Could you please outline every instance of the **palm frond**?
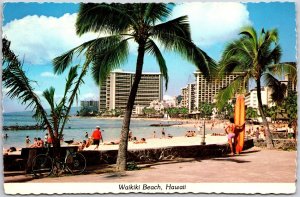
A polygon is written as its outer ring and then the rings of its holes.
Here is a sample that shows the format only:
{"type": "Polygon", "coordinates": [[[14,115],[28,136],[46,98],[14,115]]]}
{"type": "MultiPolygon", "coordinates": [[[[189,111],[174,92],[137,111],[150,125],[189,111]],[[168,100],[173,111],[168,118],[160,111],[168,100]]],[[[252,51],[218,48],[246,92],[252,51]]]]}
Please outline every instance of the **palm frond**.
{"type": "Polygon", "coordinates": [[[79,67],[73,67],[71,71],[70,69],[69,77],[67,81],[73,81],[71,82],[74,86],[72,90],[70,90],[71,94],[69,99],[68,102],[68,106],[65,107],[65,112],[63,115],[63,121],[60,130],[60,137],[62,133],[65,125],[69,118],[68,116],[70,112],[72,106],[75,99],[77,98],[80,85],[83,83],[84,83],[83,78],[86,74],[88,70],[89,66],[91,62],[91,59],[87,58],[89,59],[86,59],[81,72],[79,76],[78,75],[77,72],[77,68],[79,67]],[[72,82],[76,79],[78,79],[74,82],[72,82]],[[78,78],[76,78],[77,76],[78,76],[78,78]]]}
{"type": "Polygon", "coordinates": [[[154,22],[160,21],[162,22],[165,18],[169,17],[171,13],[171,9],[165,4],[157,3],[149,3],[145,5],[147,6],[146,7],[144,15],[144,19],[147,24],[153,25],[156,23],[154,22]]]}
{"type": "Polygon", "coordinates": [[[9,66],[4,69],[3,70],[3,86],[8,89],[7,95],[11,98],[17,98],[22,104],[26,104],[26,108],[32,107],[32,109],[34,112],[34,118],[36,118],[36,120],[44,125],[47,125],[50,129],[50,124],[48,120],[47,119],[47,114],[41,103],[40,99],[39,98],[34,92],[34,90],[30,83],[33,81],[29,80],[22,68],[22,65],[17,60],[17,64],[9,64],[9,66]]]}
{"type": "Polygon", "coordinates": [[[272,100],[278,104],[282,103],[284,101],[286,92],[287,91],[287,87],[286,85],[282,83],[272,75],[269,73],[265,73],[263,76],[265,80],[266,85],[272,88],[272,91],[271,96],[272,100]]]}
{"type": "Polygon", "coordinates": [[[232,83],[231,83],[226,87],[222,88],[219,92],[216,97],[217,103],[216,101],[216,106],[219,110],[223,108],[228,101],[233,98],[234,98],[235,94],[241,89],[241,84],[243,84],[245,79],[244,80],[244,76],[239,76],[234,79],[232,83]]]}
{"type": "Polygon", "coordinates": [[[191,41],[189,29],[189,25],[187,21],[187,17],[184,16],[162,24],[157,25],[153,28],[153,32],[152,36],[155,40],[156,38],[166,50],[178,52],[184,58],[193,64],[202,72],[205,77],[209,77],[215,73],[217,69],[217,65],[214,60],[207,55],[204,51],[199,48],[191,41]]]}
{"type": "Polygon", "coordinates": [[[146,52],[147,52],[154,56],[156,59],[160,69],[160,71],[162,74],[165,80],[165,87],[167,91],[168,83],[168,79],[169,79],[168,75],[168,71],[165,60],[161,53],[159,49],[153,40],[149,39],[148,40],[146,44],[146,48],[145,46],[146,52]]]}
{"type": "Polygon", "coordinates": [[[42,95],[43,95],[43,96],[46,100],[48,103],[52,112],[53,110],[54,112],[55,104],[54,98],[55,90],[53,87],[49,87],[51,88],[45,90],[42,95]]]}
{"type": "Polygon", "coordinates": [[[128,40],[132,38],[130,38],[124,39],[119,38],[115,39],[109,40],[105,43],[101,43],[103,44],[101,48],[99,48],[95,47],[95,51],[90,52],[93,54],[92,65],[92,75],[95,82],[98,86],[101,82],[104,82],[111,71],[120,67],[127,60],[129,52],[129,49],[128,40]]]}
{"type": "Polygon", "coordinates": [[[258,45],[257,34],[254,28],[252,27],[254,26],[246,26],[242,28],[240,32],[240,36],[241,35],[248,37],[251,41],[255,47],[254,49],[258,50],[256,49],[258,49],[258,45]]]}
{"type": "Polygon", "coordinates": [[[76,34],[81,35],[88,32],[106,32],[110,34],[118,33],[122,32],[126,32],[130,26],[136,26],[137,21],[128,13],[132,12],[133,6],[132,4],[127,4],[113,3],[109,4],[105,3],[98,4],[94,3],[80,3],[79,13],[76,22],[76,34]]]}

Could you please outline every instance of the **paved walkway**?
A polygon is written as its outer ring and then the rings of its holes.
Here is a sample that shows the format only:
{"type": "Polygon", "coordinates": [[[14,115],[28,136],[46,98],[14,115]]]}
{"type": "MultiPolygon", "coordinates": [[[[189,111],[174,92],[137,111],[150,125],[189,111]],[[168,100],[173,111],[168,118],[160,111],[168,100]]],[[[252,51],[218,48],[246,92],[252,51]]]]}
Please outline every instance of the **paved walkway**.
{"type": "Polygon", "coordinates": [[[55,183],[60,182],[92,182],[96,183],[141,182],[174,182],[197,183],[208,183],[212,182],[227,183],[294,183],[296,180],[296,157],[297,153],[295,151],[263,150],[255,147],[245,151],[240,155],[231,157],[227,157],[207,159],[185,162],[156,165],[136,171],[129,171],[122,175],[112,173],[98,174],[94,174],[53,178],[35,179],[28,182],[33,183],[42,183],[51,182],[55,183]]]}

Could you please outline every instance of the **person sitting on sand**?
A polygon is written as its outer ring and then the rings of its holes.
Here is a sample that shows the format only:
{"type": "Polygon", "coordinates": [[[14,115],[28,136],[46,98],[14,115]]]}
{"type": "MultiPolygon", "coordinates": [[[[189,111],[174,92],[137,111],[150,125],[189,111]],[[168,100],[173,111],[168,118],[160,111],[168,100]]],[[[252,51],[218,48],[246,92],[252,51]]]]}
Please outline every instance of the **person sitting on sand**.
{"type": "Polygon", "coordinates": [[[37,148],[37,138],[35,136],[33,144],[28,147],[30,148],[37,148]]]}
{"type": "Polygon", "coordinates": [[[14,152],[18,150],[14,147],[11,147],[5,151],[4,154],[4,155],[8,155],[8,153],[14,152]]]}
{"type": "Polygon", "coordinates": [[[93,141],[92,137],[89,137],[86,142],[85,148],[88,148],[93,142],[93,141]]]}
{"type": "Polygon", "coordinates": [[[137,137],[133,137],[133,140],[131,141],[136,142],[137,141],[137,137]]]}
{"type": "Polygon", "coordinates": [[[230,125],[229,123],[225,129],[226,134],[227,132],[228,138],[228,142],[230,147],[231,153],[229,154],[234,155],[233,148],[233,144],[232,140],[234,139],[235,135],[235,129],[234,118],[230,118],[229,121],[230,119],[230,125]]]}
{"type": "Polygon", "coordinates": [[[139,141],[133,142],[136,144],[146,143],[146,139],[145,138],[141,138],[141,140],[139,141]]]}
{"type": "Polygon", "coordinates": [[[78,147],[78,151],[82,151],[86,146],[86,140],[84,140],[81,142],[80,143],[78,147]]]}
{"type": "Polygon", "coordinates": [[[104,143],[104,145],[117,145],[121,142],[118,140],[116,141],[112,141],[108,143],[104,143]]]}
{"type": "Polygon", "coordinates": [[[43,148],[44,147],[44,143],[42,139],[41,138],[37,138],[37,148],[43,148]]]}

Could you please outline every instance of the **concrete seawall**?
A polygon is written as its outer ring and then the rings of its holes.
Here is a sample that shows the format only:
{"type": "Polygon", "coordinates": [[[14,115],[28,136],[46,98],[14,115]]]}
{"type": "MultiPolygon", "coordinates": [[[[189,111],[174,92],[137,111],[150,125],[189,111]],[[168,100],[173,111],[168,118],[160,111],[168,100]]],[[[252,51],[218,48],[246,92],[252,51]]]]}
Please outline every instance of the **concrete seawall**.
{"type": "MultiPolygon", "coordinates": [[[[204,158],[219,157],[230,152],[228,144],[210,144],[208,145],[203,145],[181,146],[172,146],[160,148],[153,148],[130,150],[128,152],[128,162],[142,162],[140,163],[154,162],[166,160],[171,160],[177,158],[204,158]]],[[[80,151],[86,158],[87,166],[91,166],[101,164],[112,164],[116,163],[117,155],[119,150],[101,150],[103,151],[95,150],[90,150],[86,151],[80,151]]],[[[8,171],[25,170],[25,169],[29,162],[28,155],[4,155],[4,171],[8,171]]],[[[251,139],[245,141],[244,150],[248,149],[254,146],[253,140],[251,139]]]]}

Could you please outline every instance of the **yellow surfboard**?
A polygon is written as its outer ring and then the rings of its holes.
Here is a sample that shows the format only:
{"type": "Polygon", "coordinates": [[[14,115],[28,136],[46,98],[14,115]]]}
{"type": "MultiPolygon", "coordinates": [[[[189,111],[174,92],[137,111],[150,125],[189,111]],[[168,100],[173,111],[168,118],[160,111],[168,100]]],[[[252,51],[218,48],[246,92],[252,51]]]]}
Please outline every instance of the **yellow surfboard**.
{"type": "Polygon", "coordinates": [[[246,117],[245,103],[244,96],[242,95],[238,95],[236,99],[235,107],[234,111],[235,111],[234,115],[235,131],[235,135],[234,142],[235,150],[236,154],[240,154],[243,149],[244,144],[245,130],[245,115],[246,117]]]}

